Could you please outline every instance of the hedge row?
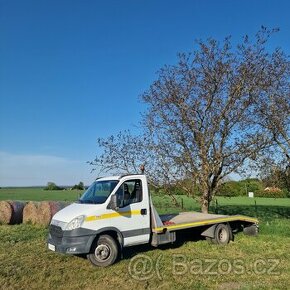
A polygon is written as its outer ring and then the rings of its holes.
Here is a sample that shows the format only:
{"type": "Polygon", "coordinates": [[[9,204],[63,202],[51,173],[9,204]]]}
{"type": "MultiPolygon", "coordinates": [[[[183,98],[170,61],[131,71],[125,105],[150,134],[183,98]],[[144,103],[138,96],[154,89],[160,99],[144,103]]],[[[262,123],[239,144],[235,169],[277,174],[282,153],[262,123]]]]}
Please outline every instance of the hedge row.
{"type": "Polygon", "coordinates": [[[290,197],[290,193],[286,190],[276,191],[268,191],[264,190],[262,191],[258,191],[254,193],[255,198],[256,197],[260,197],[275,198],[285,198],[290,197]]]}

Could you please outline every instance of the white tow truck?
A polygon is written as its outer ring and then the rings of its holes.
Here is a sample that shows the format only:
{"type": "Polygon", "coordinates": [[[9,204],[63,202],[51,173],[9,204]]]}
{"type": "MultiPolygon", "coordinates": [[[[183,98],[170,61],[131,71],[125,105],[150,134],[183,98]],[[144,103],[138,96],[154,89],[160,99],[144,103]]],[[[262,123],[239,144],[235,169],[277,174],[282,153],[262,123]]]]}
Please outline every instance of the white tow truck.
{"type": "Polygon", "coordinates": [[[226,215],[206,214],[195,212],[183,212],[176,214],[159,215],[155,209],[150,195],[146,175],[123,175],[97,179],[84,193],[79,200],[58,212],[53,216],[49,229],[48,248],[53,251],[69,254],[87,254],[87,258],[96,266],[108,266],[114,263],[124,248],[129,246],[145,244],[150,244],[156,247],[163,244],[175,242],[177,234],[181,235],[191,230],[193,235],[197,233],[212,243],[221,244],[226,244],[233,240],[233,233],[240,231],[250,235],[256,235],[258,231],[258,219],[241,215],[230,216],[226,215]]]}

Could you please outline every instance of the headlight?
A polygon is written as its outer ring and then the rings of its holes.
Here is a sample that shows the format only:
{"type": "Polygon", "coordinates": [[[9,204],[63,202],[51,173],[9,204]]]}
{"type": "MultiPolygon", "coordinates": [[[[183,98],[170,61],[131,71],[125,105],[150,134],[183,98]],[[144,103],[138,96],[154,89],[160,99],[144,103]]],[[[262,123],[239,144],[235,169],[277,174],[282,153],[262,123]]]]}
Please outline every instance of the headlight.
{"type": "Polygon", "coordinates": [[[85,217],[86,216],[82,215],[80,216],[79,216],[70,221],[67,225],[65,229],[66,230],[73,230],[77,228],[81,227],[81,226],[84,221],[85,217]]]}

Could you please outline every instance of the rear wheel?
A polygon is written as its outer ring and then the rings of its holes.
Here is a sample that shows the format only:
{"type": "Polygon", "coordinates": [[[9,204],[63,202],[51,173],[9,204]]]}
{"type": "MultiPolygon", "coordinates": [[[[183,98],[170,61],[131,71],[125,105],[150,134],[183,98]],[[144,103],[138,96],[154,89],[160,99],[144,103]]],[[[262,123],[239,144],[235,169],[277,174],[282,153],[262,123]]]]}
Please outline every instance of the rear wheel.
{"type": "Polygon", "coordinates": [[[210,243],[215,244],[224,245],[229,243],[232,238],[232,232],[230,227],[228,226],[230,225],[222,224],[218,224],[215,229],[214,236],[213,238],[209,238],[209,237],[206,238],[210,243]]]}
{"type": "Polygon", "coordinates": [[[231,230],[228,225],[224,224],[220,224],[216,226],[213,242],[217,244],[224,245],[229,243],[231,235],[231,230]]]}
{"type": "Polygon", "coordinates": [[[91,251],[87,256],[88,260],[90,260],[91,263],[96,266],[105,267],[112,265],[116,260],[118,256],[118,252],[119,252],[117,243],[114,238],[109,235],[101,235],[98,239],[93,245],[91,251]]]}

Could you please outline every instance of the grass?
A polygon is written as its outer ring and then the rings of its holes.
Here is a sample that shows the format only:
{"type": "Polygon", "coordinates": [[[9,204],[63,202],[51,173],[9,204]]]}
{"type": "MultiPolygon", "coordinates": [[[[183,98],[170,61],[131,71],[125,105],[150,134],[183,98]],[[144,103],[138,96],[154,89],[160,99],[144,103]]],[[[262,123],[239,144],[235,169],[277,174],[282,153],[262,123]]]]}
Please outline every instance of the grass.
{"type": "Polygon", "coordinates": [[[149,247],[135,247],[126,250],[123,260],[109,268],[96,268],[89,264],[87,260],[79,257],[63,255],[47,251],[45,241],[48,230],[29,225],[7,226],[1,226],[0,231],[0,281],[2,289],[81,289],[110,289],[114,288],[125,289],[155,289],[158,285],[159,289],[233,289],[233,285],[237,289],[287,289],[290,278],[290,255],[289,246],[290,242],[289,229],[289,224],[285,223],[278,226],[286,226],[289,235],[283,236],[262,231],[259,237],[247,237],[239,234],[234,242],[225,247],[220,247],[208,244],[204,241],[190,241],[178,247],[165,247],[158,249],[153,249],[149,247]],[[140,252],[152,261],[154,266],[159,259],[158,276],[155,269],[150,279],[143,281],[138,281],[131,276],[128,268],[132,257],[138,257],[140,252]],[[227,273],[228,269],[222,269],[222,263],[232,265],[233,271],[227,273]],[[272,274],[264,273],[263,270],[269,271],[273,264],[278,263],[272,274]],[[197,263],[198,260],[202,265],[201,271],[193,266],[193,262],[197,263]],[[242,270],[233,265],[238,261],[242,266],[242,270]],[[173,262],[185,262],[181,268],[173,262]],[[260,267],[254,268],[256,261],[261,261],[260,267]],[[208,267],[214,263],[213,268],[207,273],[208,267]]]}
{"type": "MultiPolygon", "coordinates": [[[[48,251],[46,245],[47,229],[30,225],[0,226],[0,287],[4,289],[81,289],[134,289],[191,289],[289,289],[290,273],[290,199],[274,199],[256,198],[256,206],[254,200],[245,197],[225,198],[219,197],[217,209],[214,203],[211,210],[224,213],[256,215],[260,220],[260,235],[256,237],[249,237],[240,233],[235,236],[235,241],[224,247],[213,246],[203,240],[199,240],[192,236],[187,240],[176,245],[164,246],[157,249],[147,246],[132,247],[125,250],[124,257],[120,262],[108,268],[95,268],[87,260],[80,257],[64,255],[48,251]],[[142,258],[142,263],[133,268],[137,258],[142,258]],[[144,276],[149,278],[140,281],[144,276]],[[132,272],[132,268],[140,272],[132,272]],[[145,264],[145,268],[139,267],[145,264]]],[[[12,200],[12,195],[18,199],[49,200],[56,196],[59,201],[70,196],[74,201],[73,192],[45,192],[41,190],[29,191],[8,192],[2,189],[0,193],[0,199],[7,199],[7,194],[12,200]]],[[[173,206],[169,198],[154,195],[154,202],[159,212],[177,212],[182,210],[173,206]]],[[[183,196],[177,196],[184,199],[184,210],[198,210],[198,204],[191,199],[183,196]]]]}
{"type": "Polygon", "coordinates": [[[33,188],[35,187],[29,188],[30,187],[24,188],[19,188],[21,187],[17,188],[0,188],[0,200],[18,200],[31,201],[29,200],[40,201],[52,200],[63,201],[74,201],[78,199],[80,195],[84,192],[80,190],[55,190],[51,191],[49,190],[45,190],[42,188],[33,188]]]}
{"type": "MultiPolygon", "coordinates": [[[[73,201],[77,200],[84,191],[78,190],[43,190],[43,188],[34,188],[36,187],[28,188],[30,187],[24,188],[0,188],[0,200],[18,200],[31,201],[29,200],[38,201],[48,200],[65,201],[73,201]]],[[[290,198],[266,198],[258,197],[260,198],[237,197],[217,197],[218,205],[221,206],[233,205],[244,206],[251,206],[255,205],[255,200],[258,206],[277,206],[290,207],[290,198]]],[[[161,195],[153,195],[155,205],[160,205],[160,208],[169,208],[174,211],[181,210],[175,207],[174,208],[171,198],[161,195]]],[[[183,199],[184,207],[188,210],[199,210],[199,205],[197,201],[189,197],[182,195],[177,195],[176,198],[180,204],[183,199]]],[[[213,202],[212,211],[215,206],[215,199],[213,202]]]]}

